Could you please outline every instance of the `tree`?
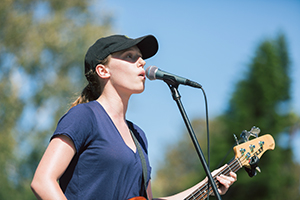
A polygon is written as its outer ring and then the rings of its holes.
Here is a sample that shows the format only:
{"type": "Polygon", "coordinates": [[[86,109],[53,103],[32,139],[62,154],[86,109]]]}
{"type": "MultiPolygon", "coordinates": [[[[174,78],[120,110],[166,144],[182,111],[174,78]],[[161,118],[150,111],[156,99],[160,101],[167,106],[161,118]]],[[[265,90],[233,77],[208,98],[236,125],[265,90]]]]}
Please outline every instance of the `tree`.
{"type": "MultiPolygon", "coordinates": [[[[260,44],[252,61],[243,79],[237,83],[235,92],[233,94],[226,112],[222,115],[215,119],[210,123],[212,128],[211,135],[211,162],[213,166],[221,160],[219,156],[226,156],[226,152],[233,143],[233,133],[239,136],[242,130],[249,129],[254,125],[259,127],[263,133],[270,133],[276,140],[283,135],[290,137],[295,131],[299,117],[289,109],[290,95],[290,80],[289,76],[290,64],[285,36],[281,34],[274,40],[265,40],[260,44]],[[222,136],[218,135],[222,132],[222,136]]],[[[292,150],[289,143],[284,146],[277,145],[274,151],[265,153],[258,164],[263,172],[252,178],[249,178],[248,174],[244,172],[238,173],[238,181],[228,192],[222,199],[288,199],[298,199],[300,195],[299,190],[299,178],[300,166],[292,160],[292,150]]],[[[180,145],[175,152],[172,148],[168,155],[174,156],[173,159],[184,159],[181,154],[191,155],[193,151],[185,152],[187,148],[180,145]]],[[[168,174],[169,164],[158,171],[157,181],[175,176],[174,174],[168,174]]],[[[189,166],[187,171],[193,171],[196,175],[199,165],[189,166]]],[[[200,138],[204,132],[194,127],[200,138]]],[[[195,183],[194,178],[190,181],[195,183]]],[[[171,193],[177,191],[167,191],[171,193]]],[[[200,120],[194,120],[195,123],[200,120]]],[[[180,186],[184,188],[188,186],[180,186]]],[[[186,183],[190,185],[193,183],[186,183]]],[[[167,164],[170,160],[169,157],[167,164]]],[[[180,170],[185,171],[186,169],[180,170]]]]}
{"type": "MultiPolygon", "coordinates": [[[[206,175],[199,158],[196,152],[188,133],[186,132],[179,141],[168,148],[166,155],[158,170],[152,186],[154,196],[166,196],[174,194],[184,190],[196,184],[200,180],[204,179],[206,175]]],[[[211,159],[210,166],[211,170],[215,169],[226,163],[222,162],[222,161],[230,151],[231,148],[234,141],[233,137],[230,143],[223,142],[224,127],[223,122],[217,119],[215,119],[210,122],[210,146],[215,148],[211,148],[210,157],[215,159],[211,159]]],[[[207,155],[206,128],[206,122],[201,119],[195,119],[191,122],[204,155],[207,155]]],[[[228,156],[229,159],[232,158],[228,156]]]]}
{"type": "Polygon", "coordinates": [[[29,182],[53,131],[56,121],[67,109],[71,99],[75,92],[80,92],[84,84],[83,67],[84,54],[89,46],[98,38],[111,32],[111,16],[99,7],[97,11],[91,1],[71,0],[62,1],[58,0],[6,0],[1,2],[0,15],[0,90],[1,94],[0,119],[0,199],[32,199],[29,182]]]}
{"type": "MultiPolygon", "coordinates": [[[[239,82],[235,92],[232,97],[228,111],[224,114],[223,118],[228,130],[233,130],[236,132],[244,127],[251,127],[253,124],[259,126],[264,133],[271,133],[277,142],[281,135],[285,134],[290,135],[296,123],[297,118],[296,114],[291,112],[289,108],[290,98],[290,80],[289,76],[290,64],[285,36],[281,34],[274,40],[267,40],[261,43],[245,77],[245,80],[239,82]]],[[[277,144],[274,152],[270,152],[261,159],[260,165],[264,172],[249,182],[244,176],[240,176],[237,188],[241,193],[231,193],[229,199],[237,199],[242,198],[244,194],[253,198],[266,199],[298,199],[300,195],[298,190],[299,186],[299,165],[292,160],[292,151],[290,143],[283,147],[277,144]],[[273,176],[277,174],[280,176],[273,176]]]]}

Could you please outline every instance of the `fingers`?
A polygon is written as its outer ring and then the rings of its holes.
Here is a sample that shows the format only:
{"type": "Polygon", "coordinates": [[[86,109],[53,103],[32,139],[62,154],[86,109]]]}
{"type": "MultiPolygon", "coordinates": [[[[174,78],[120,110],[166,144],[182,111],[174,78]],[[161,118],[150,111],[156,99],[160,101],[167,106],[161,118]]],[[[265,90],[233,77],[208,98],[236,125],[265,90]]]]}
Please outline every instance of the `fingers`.
{"type": "Polygon", "coordinates": [[[219,190],[218,188],[220,194],[225,194],[231,185],[237,180],[237,176],[236,173],[232,172],[230,172],[229,176],[226,176],[222,174],[216,177],[218,181],[223,185],[219,187],[219,190]]]}
{"type": "Polygon", "coordinates": [[[213,176],[217,174],[222,171],[226,166],[227,168],[227,164],[225,164],[225,165],[215,170],[211,173],[212,175],[213,176]]]}
{"type": "MultiPolygon", "coordinates": [[[[226,163],[225,165],[216,170],[215,169],[212,173],[212,176],[218,175],[216,176],[216,178],[220,183],[218,190],[218,192],[222,195],[226,193],[229,188],[237,179],[237,174],[231,171],[228,176],[221,174],[219,176],[218,174],[221,172],[222,173],[222,170],[229,166],[226,163]]],[[[206,179],[207,181],[207,176],[206,179]]]]}
{"type": "Polygon", "coordinates": [[[234,183],[237,179],[237,174],[231,171],[230,174],[230,176],[234,179],[234,183]]]}
{"type": "Polygon", "coordinates": [[[223,175],[217,176],[217,180],[224,186],[227,188],[229,188],[236,180],[236,175],[232,174],[234,173],[232,172],[231,171],[230,176],[226,176],[222,174],[223,175]]]}

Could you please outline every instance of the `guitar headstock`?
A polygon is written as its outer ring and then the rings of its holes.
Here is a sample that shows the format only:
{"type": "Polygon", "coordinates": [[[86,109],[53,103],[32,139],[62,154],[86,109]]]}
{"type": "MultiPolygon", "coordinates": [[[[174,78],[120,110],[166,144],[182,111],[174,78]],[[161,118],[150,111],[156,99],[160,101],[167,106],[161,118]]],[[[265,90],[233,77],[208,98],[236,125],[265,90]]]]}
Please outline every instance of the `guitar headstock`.
{"type": "Polygon", "coordinates": [[[273,138],[270,134],[266,134],[266,135],[261,136],[251,140],[245,142],[234,147],[233,149],[235,153],[235,158],[238,159],[241,165],[248,168],[251,168],[250,163],[252,158],[256,157],[259,158],[262,156],[265,151],[269,150],[273,150],[275,147],[275,142],[273,138]]]}

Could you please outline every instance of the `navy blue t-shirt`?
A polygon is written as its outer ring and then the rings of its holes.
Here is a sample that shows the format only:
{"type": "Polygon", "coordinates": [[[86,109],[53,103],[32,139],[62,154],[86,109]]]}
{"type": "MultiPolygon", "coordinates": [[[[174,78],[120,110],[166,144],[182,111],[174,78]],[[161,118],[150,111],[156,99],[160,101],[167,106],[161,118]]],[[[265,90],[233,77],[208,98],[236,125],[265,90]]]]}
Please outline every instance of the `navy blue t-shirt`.
{"type": "MultiPolygon", "coordinates": [[[[96,100],[88,103],[78,105],[69,110],[60,120],[54,133],[52,138],[61,134],[67,135],[74,143],[77,152],[65,172],[59,180],[60,186],[68,199],[78,199],[83,200],[92,199],[115,200],[129,199],[137,196],[141,196],[142,178],[142,166],[139,154],[128,147],[109,116],[101,105],[96,100]]],[[[133,132],[140,143],[147,163],[147,183],[149,182],[151,170],[148,158],[147,151],[148,146],[146,137],[143,131],[133,123],[133,132]]]]}

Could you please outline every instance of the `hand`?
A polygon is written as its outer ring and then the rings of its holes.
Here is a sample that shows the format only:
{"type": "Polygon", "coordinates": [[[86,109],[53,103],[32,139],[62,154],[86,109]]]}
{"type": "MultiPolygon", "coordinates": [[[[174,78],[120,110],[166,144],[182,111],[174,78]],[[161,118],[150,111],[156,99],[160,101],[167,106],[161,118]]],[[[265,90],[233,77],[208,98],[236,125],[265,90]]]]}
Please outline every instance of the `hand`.
{"type": "Polygon", "coordinates": [[[221,195],[225,194],[231,185],[237,180],[237,176],[236,173],[235,173],[231,171],[229,175],[231,176],[226,176],[222,174],[221,175],[216,177],[216,178],[221,184],[218,189],[218,191],[221,195]]]}

